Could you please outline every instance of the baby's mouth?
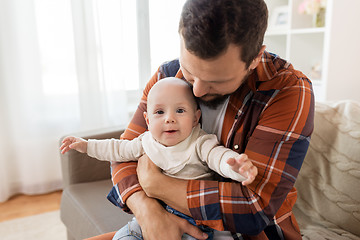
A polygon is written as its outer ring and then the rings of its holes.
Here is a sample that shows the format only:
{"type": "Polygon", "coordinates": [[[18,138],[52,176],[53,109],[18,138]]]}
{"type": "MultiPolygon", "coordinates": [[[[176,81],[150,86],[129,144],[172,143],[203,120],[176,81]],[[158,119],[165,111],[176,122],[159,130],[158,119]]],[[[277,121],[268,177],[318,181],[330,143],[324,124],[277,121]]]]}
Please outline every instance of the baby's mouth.
{"type": "Polygon", "coordinates": [[[164,131],[167,133],[174,133],[178,130],[166,130],[168,131],[164,131]]]}

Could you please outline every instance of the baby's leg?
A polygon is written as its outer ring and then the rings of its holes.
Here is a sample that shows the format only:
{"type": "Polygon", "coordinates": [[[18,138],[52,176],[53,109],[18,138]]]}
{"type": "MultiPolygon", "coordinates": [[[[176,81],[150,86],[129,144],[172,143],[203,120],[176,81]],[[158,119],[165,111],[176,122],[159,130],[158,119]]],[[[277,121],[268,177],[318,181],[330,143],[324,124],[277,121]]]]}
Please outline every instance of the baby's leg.
{"type": "Polygon", "coordinates": [[[116,233],[113,238],[113,240],[143,240],[142,232],[140,226],[137,222],[136,218],[134,217],[128,224],[123,227],[118,231],[116,233]]]}

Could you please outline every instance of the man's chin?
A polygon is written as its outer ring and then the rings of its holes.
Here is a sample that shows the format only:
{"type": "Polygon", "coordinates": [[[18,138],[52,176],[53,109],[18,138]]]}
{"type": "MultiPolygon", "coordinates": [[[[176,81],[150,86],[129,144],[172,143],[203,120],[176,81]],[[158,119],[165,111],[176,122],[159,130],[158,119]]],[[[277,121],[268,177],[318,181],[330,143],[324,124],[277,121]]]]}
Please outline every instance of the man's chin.
{"type": "Polygon", "coordinates": [[[227,95],[217,95],[212,97],[208,96],[203,97],[201,98],[197,98],[197,99],[199,103],[204,105],[208,107],[213,109],[217,108],[217,107],[225,102],[225,100],[229,97],[228,93],[227,95]]]}

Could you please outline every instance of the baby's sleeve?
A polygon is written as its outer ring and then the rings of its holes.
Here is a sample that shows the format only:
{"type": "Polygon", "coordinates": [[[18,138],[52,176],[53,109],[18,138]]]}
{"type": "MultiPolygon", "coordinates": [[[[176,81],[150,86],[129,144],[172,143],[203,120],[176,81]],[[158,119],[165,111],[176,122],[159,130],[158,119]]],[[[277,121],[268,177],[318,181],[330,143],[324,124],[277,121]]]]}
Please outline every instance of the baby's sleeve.
{"type": "Polygon", "coordinates": [[[232,170],[230,166],[226,163],[226,159],[239,157],[240,155],[232,150],[221,145],[219,143],[216,136],[212,134],[207,134],[199,137],[197,142],[196,149],[199,157],[202,161],[206,162],[210,169],[216,172],[220,175],[226,178],[230,178],[236,181],[241,182],[247,178],[232,170]]]}
{"type": "Polygon", "coordinates": [[[144,153],[142,146],[142,139],[143,138],[139,137],[132,140],[128,140],[110,139],[102,140],[88,139],[88,148],[87,152],[90,157],[93,157],[103,161],[125,162],[138,160],[144,153]]]}

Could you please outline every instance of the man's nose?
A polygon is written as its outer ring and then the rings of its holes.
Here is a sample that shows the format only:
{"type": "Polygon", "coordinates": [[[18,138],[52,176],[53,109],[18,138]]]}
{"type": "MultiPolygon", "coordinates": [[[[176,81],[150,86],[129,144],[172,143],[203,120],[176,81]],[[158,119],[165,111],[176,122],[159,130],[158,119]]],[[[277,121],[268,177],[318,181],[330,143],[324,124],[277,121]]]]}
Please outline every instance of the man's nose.
{"type": "Polygon", "coordinates": [[[198,79],[194,79],[193,84],[193,92],[196,97],[202,97],[207,94],[209,93],[209,87],[207,83],[198,79]]]}

